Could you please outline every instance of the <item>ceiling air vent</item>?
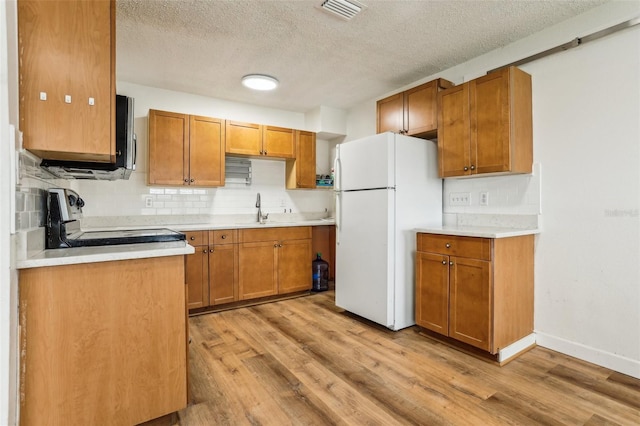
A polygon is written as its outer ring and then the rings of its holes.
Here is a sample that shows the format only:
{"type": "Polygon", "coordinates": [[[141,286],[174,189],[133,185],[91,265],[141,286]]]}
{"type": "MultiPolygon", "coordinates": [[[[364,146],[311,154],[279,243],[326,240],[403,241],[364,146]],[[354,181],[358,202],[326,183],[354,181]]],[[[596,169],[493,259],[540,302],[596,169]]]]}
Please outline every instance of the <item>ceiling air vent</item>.
{"type": "Polygon", "coordinates": [[[354,0],[324,0],[320,6],[323,10],[327,12],[337,16],[345,20],[350,20],[363,10],[366,6],[354,0]]]}

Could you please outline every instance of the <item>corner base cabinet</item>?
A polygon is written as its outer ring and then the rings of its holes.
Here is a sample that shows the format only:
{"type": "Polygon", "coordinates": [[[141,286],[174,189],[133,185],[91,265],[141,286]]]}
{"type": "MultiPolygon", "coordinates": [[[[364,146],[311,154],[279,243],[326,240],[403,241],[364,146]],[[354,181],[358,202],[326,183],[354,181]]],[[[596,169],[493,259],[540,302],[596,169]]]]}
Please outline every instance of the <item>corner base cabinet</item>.
{"type": "Polygon", "coordinates": [[[22,425],[65,424],[69,425],[112,424],[138,424],[179,410],[187,406],[187,331],[183,255],[151,258],[67,265],[20,270],[20,338],[21,342],[20,411],[22,425]]]}
{"type": "Polygon", "coordinates": [[[505,238],[481,238],[419,233],[417,237],[416,270],[416,323],[422,327],[481,349],[496,355],[500,350],[533,332],[533,261],[534,235],[529,235],[505,238]]]}

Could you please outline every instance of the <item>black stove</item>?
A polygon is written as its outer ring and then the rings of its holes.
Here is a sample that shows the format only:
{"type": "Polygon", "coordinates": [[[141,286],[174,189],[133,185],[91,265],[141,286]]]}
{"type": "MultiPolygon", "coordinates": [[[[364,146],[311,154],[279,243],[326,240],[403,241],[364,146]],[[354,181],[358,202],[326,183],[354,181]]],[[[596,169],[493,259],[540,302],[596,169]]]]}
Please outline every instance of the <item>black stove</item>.
{"type": "Polygon", "coordinates": [[[79,222],[84,202],[76,192],[66,189],[49,189],[47,202],[48,212],[46,231],[46,249],[77,247],[102,246],[128,244],[181,241],[186,241],[186,235],[166,228],[133,230],[85,231],[81,231],[79,222]]]}
{"type": "Polygon", "coordinates": [[[160,242],[183,241],[186,239],[184,234],[164,228],[158,229],[130,230],[95,231],[77,232],[67,235],[66,242],[69,247],[102,246],[110,245],[129,244],[160,242]]]}

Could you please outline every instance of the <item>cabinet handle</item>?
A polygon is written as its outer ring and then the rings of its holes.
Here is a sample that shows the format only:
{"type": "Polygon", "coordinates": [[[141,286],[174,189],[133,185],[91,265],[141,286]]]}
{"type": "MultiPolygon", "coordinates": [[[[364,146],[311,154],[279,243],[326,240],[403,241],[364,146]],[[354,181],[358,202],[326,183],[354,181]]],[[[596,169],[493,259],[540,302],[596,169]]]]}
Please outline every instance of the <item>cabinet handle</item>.
{"type": "Polygon", "coordinates": [[[265,149],[264,153],[265,157],[267,155],[267,151],[265,149]]]}
{"type": "Polygon", "coordinates": [[[186,177],[184,180],[185,183],[188,183],[188,179],[186,177]]]}
{"type": "Polygon", "coordinates": [[[277,248],[278,246],[277,242],[275,245],[274,243],[274,248],[277,248]]]}
{"type": "Polygon", "coordinates": [[[463,169],[464,171],[468,171],[469,169],[466,165],[463,169]]]}
{"type": "Polygon", "coordinates": [[[449,264],[451,266],[455,265],[454,264],[453,261],[450,261],[449,264]]]}
{"type": "Polygon", "coordinates": [[[222,239],[224,239],[222,240],[226,239],[226,235],[222,235],[221,238],[222,239]]]}
{"type": "Polygon", "coordinates": [[[195,181],[192,177],[192,179],[190,179],[190,182],[193,183],[195,181]]]}
{"type": "Polygon", "coordinates": [[[451,244],[450,243],[446,243],[445,246],[446,248],[450,248],[451,246],[451,244]]]}
{"type": "Polygon", "coordinates": [[[280,243],[278,247],[283,247],[282,243],[281,245],[280,243]]]}
{"type": "Polygon", "coordinates": [[[191,236],[190,239],[192,241],[196,239],[196,237],[195,236],[191,236]]]}
{"type": "Polygon", "coordinates": [[[475,170],[475,165],[471,165],[470,169],[473,170],[475,170]]]}
{"type": "Polygon", "coordinates": [[[446,265],[447,263],[446,259],[445,261],[444,259],[442,262],[443,265],[446,265]]]}
{"type": "Polygon", "coordinates": [[[203,252],[204,253],[206,254],[208,252],[207,249],[204,249],[203,252]]]}

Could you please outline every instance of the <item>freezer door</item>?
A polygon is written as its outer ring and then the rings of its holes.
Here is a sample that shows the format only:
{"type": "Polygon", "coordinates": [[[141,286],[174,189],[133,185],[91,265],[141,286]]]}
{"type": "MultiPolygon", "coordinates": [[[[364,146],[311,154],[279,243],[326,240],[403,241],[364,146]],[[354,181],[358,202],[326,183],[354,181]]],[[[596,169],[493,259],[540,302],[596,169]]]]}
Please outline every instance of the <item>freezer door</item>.
{"type": "Polygon", "coordinates": [[[336,161],[336,190],[344,191],[377,188],[387,188],[395,186],[395,172],[394,168],[395,160],[395,135],[391,133],[384,133],[357,140],[344,143],[338,145],[336,161]]]}
{"type": "Polygon", "coordinates": [[[368,190],[338,193],[340,209],[337,213],[340,217],[340,225],[337,230],[335,299],[337,306],[382,325],[394,329],[394,274],[395,270],[394,253],[394,202],[395,192],[391,190],[368,190]]]}

